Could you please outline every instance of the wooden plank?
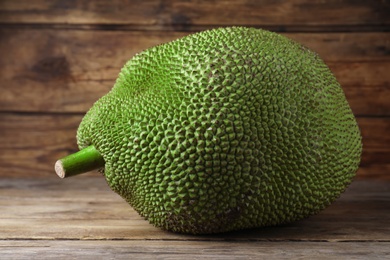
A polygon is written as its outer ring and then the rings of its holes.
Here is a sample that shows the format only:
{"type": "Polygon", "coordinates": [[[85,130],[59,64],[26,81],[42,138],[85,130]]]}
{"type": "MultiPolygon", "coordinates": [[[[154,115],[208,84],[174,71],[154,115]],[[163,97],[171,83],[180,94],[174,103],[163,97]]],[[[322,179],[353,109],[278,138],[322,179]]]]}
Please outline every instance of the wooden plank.
{"type": "Polygon", "coordinates": [[[270,227],[238,231],[220,234],[193,236],[167,232],[153,226],[141,217],[122,199],[110,189],[103,177],[87,177],[81,176],[63,180],[53,176],[45,178],[2,178],[0,185],[0,205],[2,209],[0,213],[0,240],[127,240],[144,241],[148,240],[180,241],[267,241],[282,242],[286,241],[307,242],[323,241],[328,242],[368,242],[373,241],[390,242],[390,228],[387,224],[390,214],[390,182],[368,181],[355,181],[350,185],[345,193],[329,207],[320,213],[303,220],[282,226],[270,227]]]}
{"type": "Polygon", "coordinates": [[[186,1],[182,0],[160,1],[156,0],[150,1],[133,1],[129,0],[95,1],[82,0],[69,2],[61,0],[47,1],[42,0],[26,1],[3,0],[0,4],[0,23],[11,24],[15,23],[20,24],[87,24],[90,28],[94,25],[113,25],[122,25],[128,28],[140,28],[151,27],[155,29],[191,30],[211,26],[241,25],[260,26],[281,30],[304,30],[309,27],[322,30],[330,30],[350,28],[386,28],[390,23],[389,15],[390,7],[388,1],[350,1],[346,0],[336,1],[305,0],[279,1],[264,0],[258,1],[245,0],[201,1],[186,1]]]}
{"type": "Polygon", "coordinates": [[[31,241],[0,241],[0,248],[3,259],[54,259],[59,257],[69,259],[170,259],[331,259],[380,260],[387,259],[389,255],[388,250],[390,242],[359,242],[337,243],[311,242],[303,242],[299,243],[293,242],[242,242],[220,241],[216,242],[204,241],[46,241],[31,241]]]}
{"type": "Polygon", "coordinates": [[[0,175],[16,176],[31,175],[31,176],[53,174],[54,164],[56,160],[65,154],[70,152],[74,152],[77,146],[75,137],[77,128],[82,116],[78,115],[74,116],[58,115],[30,115],[4,114],[0,114],[0,175]]]}
{"type": "MultiPolygon", "coordinates": [[[[82,115],[46,114],[48,115],[36,114],[26,114],[0,113],[0,176],[46,176],[54,174],[53,165],[57,159],[77,150],[76,141],[76,130],[82,118],[82,115]]],[[[390,118],[358,118],[358,123],[361,129],[363,137],[363,151],[361,167],[358,173],[359,178],[368,178],[373,177],[377,178],[390,179],[388,174],[390,167],[390,134],[390,118]]]]}
{"type": "MultiPolygon", "coordinates": [[[[2,90],[0,97],[0,111],[24,111],[36,112],[40,111],[63,112],[85,112],[99,98],[110,90],[123,64],[135,54],[149,47],[178,38],[187,34],[178,32],[145,32],[57,30],[41,29],[43,30],[0,29],[0,47],[2,58],[0,62],[0,83],[2,90]]],[[[337,77],[344,88],[353,110],[358,115],[390,115],[390,73],[390,42],[389,33],[286,33],[285,35],[306,45],[319,53],[328,64],[337,77]]]]}
{"type": "Polygon", "coordinates": [[[390,117],[381,119],[367,118],[358,118],[358,123],[362,134],[363,142],[363,151],[362,158],[359,170],[357,174],[361,177],[376,178],[381,178],[385,179],[390,180],[389,171],[390,173],[390,155],[389,151],[390,145],[390,135],[388,134],[390,131],[390,117]],[[373,129],[381,129],[378,132],[373,129]],[[381,142],[384,146],[380,145],[381,142]]]}
{"type": "Polygon", "coordinates": [[[390,116],[390,74],[387,72],[390,71],[390,62],[347,62],[343,63],[331,62],[328,65],[340,83],[345,93],[347,99],[355,115],[362,116],[379,115],[386,116],[390,116]]]}

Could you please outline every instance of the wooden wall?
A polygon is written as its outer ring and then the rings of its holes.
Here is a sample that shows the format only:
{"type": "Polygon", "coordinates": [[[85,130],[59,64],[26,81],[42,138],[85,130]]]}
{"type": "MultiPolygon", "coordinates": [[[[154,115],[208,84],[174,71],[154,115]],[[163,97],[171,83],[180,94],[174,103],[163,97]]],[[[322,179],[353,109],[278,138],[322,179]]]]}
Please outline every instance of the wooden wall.
{"type": "Polygon", "coordinates": [[[199,30],[232,25],[252,26],[279,32],[300,42],[318,52],[331,68],[342,85],[360,126],[363,137],[364,149],[362,161],[358,174],[359,178],[375,178],[390,179],[390,4],[388,0],[280,0],[276,1],[268,0],[180,1],[112,0],[108,1],[98,0],[30,0],[0,0],[0,176],[52,176],[55,159],[77,150],[75,136],[77,127],[83,115],[93,102],[110,90],[122,65],[136,53],[154,45],[172,40],[199,30]]]}

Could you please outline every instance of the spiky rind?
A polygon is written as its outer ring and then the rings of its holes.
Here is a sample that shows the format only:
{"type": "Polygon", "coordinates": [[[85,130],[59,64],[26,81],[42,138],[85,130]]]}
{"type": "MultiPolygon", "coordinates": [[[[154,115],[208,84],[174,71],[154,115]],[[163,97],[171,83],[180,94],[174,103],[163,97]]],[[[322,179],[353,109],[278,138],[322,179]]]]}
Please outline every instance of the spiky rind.
{"type": "Polygon", "coordinates": [[[360,133],[357,124],[340,86],[324,62],[311,50],[280,35],[266,31],[252,28],[232,27],[206,31],[188,36],[172,42],[151,48],[133,57],[123,68],[112,91],[98,101],[85,116],[78,130],[78,141],[80,149],[93,144],[105,159],[105,176],[111,188],[123,197],[143,216],[155,225],[171,231],[196,234],[221,232],[240,229],[274,225],[294,221],[319,212],[337,198],[351,181],[358,167],[362,148],[360,133]]]}

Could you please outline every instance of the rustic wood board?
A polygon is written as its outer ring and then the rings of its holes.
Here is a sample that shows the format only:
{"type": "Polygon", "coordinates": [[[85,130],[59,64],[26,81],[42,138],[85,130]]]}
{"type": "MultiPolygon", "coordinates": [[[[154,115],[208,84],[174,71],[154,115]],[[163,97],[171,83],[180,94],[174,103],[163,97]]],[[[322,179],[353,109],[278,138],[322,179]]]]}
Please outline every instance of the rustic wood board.
{"type": "Polygon", "coordinates": [[[390,219],[390,182],[366,181],[355,181],[335,203],[319,214],[298,222],[278,227],[272,227],[234,232],[218,235],[195,236],[178,234],[164,231],[151,225],[141,217],[122,199],[116,194],[110,190],[103,177],[77,177],[63,180],[54,176],[49,178],[27,179],[3,179],[0,185],[0,201],[2,209],[0,216],[0,239],[12,239],[16,240],[31,239],[74,239],[78,240],[87,239],[103,240],[107,239],[118,240],[162,239],[173,240],[226,240],[287,241],[328,241],[332,242],[351,241],[384,241],[390,242],[390,226],[386,224],[390,219]]]}
{"type": "MultiPolygon", "coordinates": [[[[41,112],[71,112],[83,113],[88,110],[93,103],[111,89],[120,70],[127,60],[139,52],[149,47],[187,35],[189,33],[177,32],[147,31],[148,32],[128,31],[62,30],[46,29],[0,29],[0,50],[4,50],[0,62],[0,83],[2,90],[0,97],[0,111],[41,112]]],[[[287,36],[315,50],[328,64],[342,86],[353,111],[357,115],[390,116],[390,73],[386,73],[390,70],[390,34],[382,32],[377,33],[283,33],[287,36]]]]}
{"type": "Polygon", "coordinates": [[[47,2],[43,0],[25,1],[1,0],[0,5],[0,23],[11,24],[31,24],[36,26],[42,24],[82,25],[86,28],[108,28],[103,25],[108,25],[110,29],[117,28],[124,28],[139,29],[190,30],[215,26],[237,25],[256,26],[261,26],[278,30],[326,30],[330,31],[339,30],[371,30],[375,29],[380,30],[390,25],[390,4],[386,1],[350,1],[346,0],[334,1],[321,1],[299,0],[279,1],[261,0],[257,1],[243,0],[205,1],[185,1],[181,0],[161,1],[157,0],[145,1],[126,0],[96,1],[91,2],[87,0],[69,1],[56,0],[47,2]]]}
{"type": "Polygon", "coordinates": [[[1,258],[6,259],[83,259],[89,260],[98,259],[246,259],[305,259],[309,260],[316,259],[330,259],[379,260],[390,259],[389,250],[390,242],[354,242],[334,243],[312,242],[293,242],[285,241],[276,243],[263,241],[259,242],[206,241],[173,241],[161,240],[135,241],[131,240],[121,241],[34,241],[0,241],[1,258]]]}
{"type": "Polygon", "coordinates": [[[130,257],[159,257],[164,259],[174,257],[252,257],[271,256],[280,258],[287,257],[301,257],[308,260],[315,256],[338,257],[354,257],[364,259],[384,259],[389,256],[390,234],[390,182],[366,181],[355,181],[335,203],[319,214],[298,222],[282,226],[232,232],[224,234],[196,236],[176,234],[164,231],[154,227],[142,218],[116,194],[109,189],[103,177],[83,176],[62,180],[54,176],[47,178],[31,178],[27,179],[3,178],[0,184],[0,250],[4,259],[17,259],[29,256],[33,259],[56,257],[130,257]]]}
{"type": "Polygon", "coordinates": [[[44,0],[24,1],[2,0],[0,4],[0,81],[0,114],[3,121],[0,125],[0,176],[48,176],[52,171],[52,165],[57,158],[76,150],[74,137],[79,120],[92,104],[111,89],[123,64],[135,54],[149,47],[175,39],[200,30],[233,25],[251,26],[279,32],[315,50],[324,59],[341,84],[353,111],[358,117],[363,136],[364,148],[362,162],[357,176],[368,178],[389,178],[390,167],[389,142],[388,138],[390,109],[390,15],[390,5],[388,1],[352,1],[347,0],[333,1],[286,0],[278,1],[261,0],[187,1],[178,0],[166,1],[140,1],[128,0],[98,1],[79,0],[75,1],[55,0],[49,2],[44,0]]]}

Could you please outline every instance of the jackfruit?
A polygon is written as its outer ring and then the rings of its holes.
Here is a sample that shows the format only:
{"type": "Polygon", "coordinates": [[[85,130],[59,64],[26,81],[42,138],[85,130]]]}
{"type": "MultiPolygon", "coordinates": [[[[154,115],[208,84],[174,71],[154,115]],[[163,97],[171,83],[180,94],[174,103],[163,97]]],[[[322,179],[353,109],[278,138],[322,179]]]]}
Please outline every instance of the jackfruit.
{"type": "MultiPolygon", "coordinates": [[[[278,34],[259,29],[240,27],[228,27],[199,32],[146,50],[136,55],[125,64],[111,91],[96,102],[83,119],[76,134],[80,151],[87,155],[91,150],[95,157],[88,164],[94,168],[101,167],[109,186],[122,197],[142,216],[155,226],[175,232],[196,234],[215,233],[289,223],[317,213],[332,203],[344,191],[355,175],[360,161],[362,146],[359,128],[342,89],[329,69],[316,53],[298,43],[278,34]]],[[[86,168],[73,173],[67,170],[74,162],[64,159],[56,162],[56,170],[61,177],[92,169],[86,168]]],[[[79,157],[80,161],[85,161],[85,157],[79,157]]]]}

